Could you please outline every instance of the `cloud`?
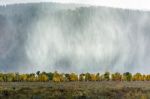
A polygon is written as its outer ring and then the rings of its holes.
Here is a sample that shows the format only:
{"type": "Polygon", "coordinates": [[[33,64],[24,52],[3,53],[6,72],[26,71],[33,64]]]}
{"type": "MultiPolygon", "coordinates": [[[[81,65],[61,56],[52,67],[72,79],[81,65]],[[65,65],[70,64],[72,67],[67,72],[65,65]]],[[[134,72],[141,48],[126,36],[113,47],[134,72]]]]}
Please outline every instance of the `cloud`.
{"type": "Polygon", "coordinates": [[[122,72],[128,71],[133,72],[141,72],[148,73],[150,61],[150,49],[149,45],[150,39],[149,30],[150,12],[138,11],[126,10],[110,8],[102,7],[87,7],[80,5],[74,5],[74,4],[67,6],[65,4],[45,3],[37,3],[35,4],[29,4],[11,5],[4,7],[0,7],[0,43],[0,54],[1,52],[0,61],[0,67],[2,71],[13,71],[34,72],[38,70],[52,71],[56,70],[64,72],[102,72],[106,71],[117,72],[115,71],[122,72]]]}
{"type": "Polygon", "coordinates": [[[150,5],[149,7],[150,1],[146,0],[137,0],[139,1],[135,0],[1,0],[0,3],[0,5],[18,4],[23,3],[32,3],[47,2],[59,3],[66,4],[80,4],[84,5],[99,6],[111,7],[116,8],[131,9],[138,10],[136,9],[141,10],[150,10],[150,5]]]}

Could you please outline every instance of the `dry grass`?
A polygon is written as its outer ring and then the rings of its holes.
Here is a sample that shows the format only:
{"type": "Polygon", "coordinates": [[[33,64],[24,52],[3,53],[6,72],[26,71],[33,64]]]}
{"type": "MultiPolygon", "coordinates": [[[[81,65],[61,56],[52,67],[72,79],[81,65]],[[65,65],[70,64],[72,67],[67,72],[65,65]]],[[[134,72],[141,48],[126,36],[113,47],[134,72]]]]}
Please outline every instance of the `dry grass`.
{"type": "Polygon", "coordinates": [[[90,98],[99,99],[149,99],[150,97],[150,82],[146,81],[132,82],[127,82],[107,81],[103,81],[101,82],[63,82],[59,83],[49,82],[1,82],[0,85],[0,99],[92,99],[90,98]]]}

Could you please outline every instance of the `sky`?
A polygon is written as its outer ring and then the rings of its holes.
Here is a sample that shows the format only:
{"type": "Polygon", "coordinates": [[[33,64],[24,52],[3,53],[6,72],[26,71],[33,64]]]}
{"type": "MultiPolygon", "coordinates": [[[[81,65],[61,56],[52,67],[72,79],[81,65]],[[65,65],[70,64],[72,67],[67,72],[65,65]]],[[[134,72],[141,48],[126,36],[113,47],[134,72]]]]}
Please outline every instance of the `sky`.
{"type": "Polygon", "coordinates": [[[75,72],[79,73],[84,72],[103,72],[107,71],[114,72],[126,72],[128,71],[133,73],[138,72],[145,73],[149,73],[150,65],[150,49],[149,45],[150,39],[150,11],[127,9],[121,9],[108,7],[98,6],[90,6],[78,4],[47,3],[28,3],[26,4],[13,4],[5,6],[0,6],[0,72],[35,72],[39,70],[42,71],[55,71],[55,70],[63,72],[75,72]]]}

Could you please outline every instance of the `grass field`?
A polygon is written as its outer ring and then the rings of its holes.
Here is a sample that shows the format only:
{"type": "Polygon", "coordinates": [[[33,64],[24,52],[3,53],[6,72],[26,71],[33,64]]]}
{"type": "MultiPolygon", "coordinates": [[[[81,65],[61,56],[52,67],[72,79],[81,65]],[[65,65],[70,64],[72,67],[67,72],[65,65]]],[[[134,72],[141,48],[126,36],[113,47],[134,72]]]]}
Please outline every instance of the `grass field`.
{"type": "Polygon", "coordinates": [[[150,82],[146,81],[122,82],[118,81],[102,81],[100,82],[62,82],[58,83],[50,82],[0,82],[0,99],[150,99],[150,82]]]}

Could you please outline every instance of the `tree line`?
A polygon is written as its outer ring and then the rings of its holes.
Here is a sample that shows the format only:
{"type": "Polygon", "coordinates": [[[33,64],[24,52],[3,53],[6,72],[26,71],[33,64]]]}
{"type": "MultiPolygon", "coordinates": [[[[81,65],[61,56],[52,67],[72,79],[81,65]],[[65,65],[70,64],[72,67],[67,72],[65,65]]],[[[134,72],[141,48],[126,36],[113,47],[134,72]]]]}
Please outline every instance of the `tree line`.
{"type": "Polygon", "coordinates": [[[0,73],[0,82],[46,82],[51,81],[58,82],[81,81],[150,81],[150,74],[147,75],[139,73],[133,74],[129,72],[126,72],[122,74],[118,72],[110,74],[110,72],[105,72],[104,74],[96,73],[95,74],[89,73],[83,73],[79,74],[73,73],[60,73],[56,71],[55,72],[51,72],[47,73],[48,72],[42,72],[38,71],[35,73],[26,74],[12,73],[0,73]]]}

